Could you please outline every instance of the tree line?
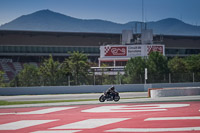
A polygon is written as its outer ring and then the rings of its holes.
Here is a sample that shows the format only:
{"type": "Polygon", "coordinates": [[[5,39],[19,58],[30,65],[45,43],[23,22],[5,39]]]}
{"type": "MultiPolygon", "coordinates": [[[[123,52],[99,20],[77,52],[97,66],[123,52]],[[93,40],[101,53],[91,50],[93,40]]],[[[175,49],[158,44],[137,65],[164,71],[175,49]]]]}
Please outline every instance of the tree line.
{"type": "Polygon", "coordinates": [[[65,59],[62,63],[53,59],[51,55],[41,63],[39,67],[32,65],[28,64],[24,64],[23,70],[18,73],[12,81],[7,84],[4,83],[3,78],[3,72],[0,71],[0,86],[42,86],[79,85],[116,84],[121,84],[144,83],[145,67],[148,71],[148,78],[147,82],[150,83],[156,83],[156,82],[160,83],[169,82],[169,80],[176,82],[188,82],[187,77],[196,76],[195,82],[200,82],[200,54],[196,55],[192,55],[187,57],[181,58],[177,56],[169,59],[158,52],[153,52],[147,57],[139,57],[131,58],[127,63],[125,69],[125,74],[123,75],[118,74],[115,76],[110,76],[103,73],[98,76],[93,73],[90,68],[93,64],[88,62],[88,58],[85,54],[78,52],[74,52],[70,54],[69,58],[65,59]]]}
{"type": "MultiPolygon", "coordinates": [[[[196,55],[192,55],[187,57],[181,58],[177,56],[169,59],[158,52],[152,52],[148,57],[144,58],[143,57],[139,57],[131,58],[128,62],[125,68],[125,75],[124,82],[127,83],[144,83],[144,79],[145,69],[146,67],[148,71],[148,77],[147,81],[150,83],[158,82],[160,83],[165,82],[169,82],[169,80],[176,82],[188,82],[189,80],[188,78],[195,74],[196,78],[196,82],[200,82],[200,54],[196,55]]],[[[190,80],[192,79],[191,77],[190,80]]]]}
{"type": "Polygon", "coordinates": [[[90,67],[87,56],[85,54],[77,52],[72,52],[74,53],[70,53],[71,56],[63,61],[62,63],[53,59],[54,58],[50,55],[48,59],[44,59],[44,61],[37,67],[33,65],[29,64],[24,64],[23,68],[15,77],[7,86],[47,86],[66,85],[70,84],[77,85],[86,84],[88,80],[87,78],[88,72],[88,70],[90,67]]]}

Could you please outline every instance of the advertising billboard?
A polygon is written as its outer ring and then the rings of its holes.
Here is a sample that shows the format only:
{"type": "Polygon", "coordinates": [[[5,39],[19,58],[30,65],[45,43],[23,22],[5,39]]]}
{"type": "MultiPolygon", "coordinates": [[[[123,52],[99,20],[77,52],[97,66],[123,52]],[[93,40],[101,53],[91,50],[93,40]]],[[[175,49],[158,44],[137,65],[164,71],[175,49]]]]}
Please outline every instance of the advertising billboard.
{"type": "Polygon", "coordinates": [[[108,57],[113,56],[127,56],[127,47],[125,46],[103,46],[103,56],[110,56],[108,57]]]}
{"type": "Polygon", "coordinates": [[[145,54],[145,49],[144,45],[131,45],[127,46],[128,48],[128,57],[133,57],[140,56],[144,56],[145,54]]]}
{"type": "Polygon", "coordinates": [[[147,54],[148,56],[151,52],[155,52],[155,51],[159,52],[164,55],[164,47],[163,46],[151,45],[147,45],[147,54]]]}
{"type": "Polygon", "coordinates": [[[128,57],[128,58],[140,56],[148,56],[151,52],[155,51],[159,52],[163,55],[165,55],[165,49],[164,45],[110,45],[106,46],[101,46],[100,49],[101,53],[100,57],[103,58],[119,58],[128,57]]]}

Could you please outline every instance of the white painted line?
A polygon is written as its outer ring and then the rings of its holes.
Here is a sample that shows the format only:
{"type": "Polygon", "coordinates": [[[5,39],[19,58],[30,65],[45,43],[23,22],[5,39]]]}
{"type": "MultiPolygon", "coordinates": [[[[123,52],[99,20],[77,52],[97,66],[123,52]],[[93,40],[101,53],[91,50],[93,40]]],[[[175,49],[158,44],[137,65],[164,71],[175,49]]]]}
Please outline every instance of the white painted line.
{"type": "Polygon", "coordinates": [[[173,108],[182,107],[190,106],[190,104],[146,104],[142,105],[134,105],[130,106],[135,108],[133,109],[155,109],[155,108],[157,109],[160,108],[158,109],[163,108],[167,108],[165,109],[169,108],[173,108]]]}
{"type": "Polygon", "coordinates": [[[22,121],[10,122],[12,123],[1,124],[0,126],[0,130],[15,130],[24,128],[33,126],[42,124],[54,121],[57,121],[55,120],[20,120],[22,121]]]}
{"type": "Polygon", "coordinates": [[[107,132],[162,132],[177,131],[199,131],[200,129],[200,127],[185,127],[181,128],[118,128],[110,130],[105,131],[107,132]]]}
{"type": "Polygon", "coordinates": [[[148,121],[161,120],[189,120],[200,119],[200,116],[193,116],[191,117],[162,117],[152,118],[148,118],[143,121],[148,121]]]}
{"type": "Polygon", "coordinates": [[[7,115],[14,114],[18,115],[33,114],[43,114],[50,113],[58,111],[66,110],[76,108],[78,107],[52,107],[54,108],[50,108],[38,110],[26,112],[12,113],[0,113],[0,115],[7,115]]]}
{"type": "Polygon", "coordinates": [[[144,105],[125,105],[109,106],[102,106],[89,109],[85,110],[82,110],[82,112],[101,113],[102,112],[139,112],[156,111],[165,111],[169,108],[174,108],[181,107],[190,106],[190,104],[146,104],[144,105]]]}
{"type": "Polygon", "coordinates": [[[74,133],[82,131],[80,130],[55,130],[53,131],[41,131],[31,132],[34,133],[74,133]]]}
{"type": "Polygon", "coordinates": [[[89,119],[73,123],[60,126],[52,128],[50,129],[89,129],[98,127],[114,123],[122,121],[129,119],[130,118],[110,118],[106,119],[89,119]]]}
{"type": "Polygon", "coordinates": [[[141,109],[132,107],[132,106],[125,105],[122,105],[118,106],[102,106],[89,109],[85,110],[82,110],[82,112],[98,113],[107,112],[139,112],[154,111],[164,111],[167,109],[143,109],[143,108],[141,109]]]}
{"type": "Polygon", "coordinates": [[[18,114],[16,113],[0,113],[0,115],[7,115],[14,114],[18,114]]]}
{"type": "Polygon", "coordinates": [[[58,111],[66,110],[75,108],[77,107],[52,107],[54,108],[50,108],[39,110],[27,112],[17,113],[18,114],[43,114],[50,113],[58,111]]]}

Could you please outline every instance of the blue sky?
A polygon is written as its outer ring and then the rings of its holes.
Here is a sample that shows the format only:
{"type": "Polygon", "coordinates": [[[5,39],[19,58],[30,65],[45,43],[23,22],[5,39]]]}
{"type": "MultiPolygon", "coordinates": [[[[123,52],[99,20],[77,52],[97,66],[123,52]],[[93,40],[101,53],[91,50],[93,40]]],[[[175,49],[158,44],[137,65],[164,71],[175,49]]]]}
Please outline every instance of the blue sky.
{"type": "MultiPolygon", "coordinates": [[[[29,14],[39,10],[47,9],[64,14],[70,16],[83,19],[101,19],[110,21],[118,23],[126,23],[130,21],[142,21],[142,0],[0,0],[0,25],[8,22],[14,19],[23,15],[29,14]]],[[[181,20],[187,23],[195,25],[200,25],[200,0],[144,0],[144,21],[157,21],[161,19],[168,18],[176,18],[181,20]]]]}

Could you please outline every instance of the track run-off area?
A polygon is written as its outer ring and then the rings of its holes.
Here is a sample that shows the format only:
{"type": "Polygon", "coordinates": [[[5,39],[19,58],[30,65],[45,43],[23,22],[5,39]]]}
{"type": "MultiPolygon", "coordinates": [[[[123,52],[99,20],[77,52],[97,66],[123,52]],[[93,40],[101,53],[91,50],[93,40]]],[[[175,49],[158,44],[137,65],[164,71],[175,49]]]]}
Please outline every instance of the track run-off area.
{"type": "Polygon", "coordinates": [[[168,102],[146,103],[131,103],[109,104],[82,105],[57,106],[45,107],[18,108],[0,109],[0,133],[107,133],[105,132],[112,133],[127,133],[131,132],[136,133],[148,132],[155,133],[161,132],[180,133],[184,133],[188,132],[195,133],[200,132],[200,101],[190,101],[186,102],[168,102]]]}

